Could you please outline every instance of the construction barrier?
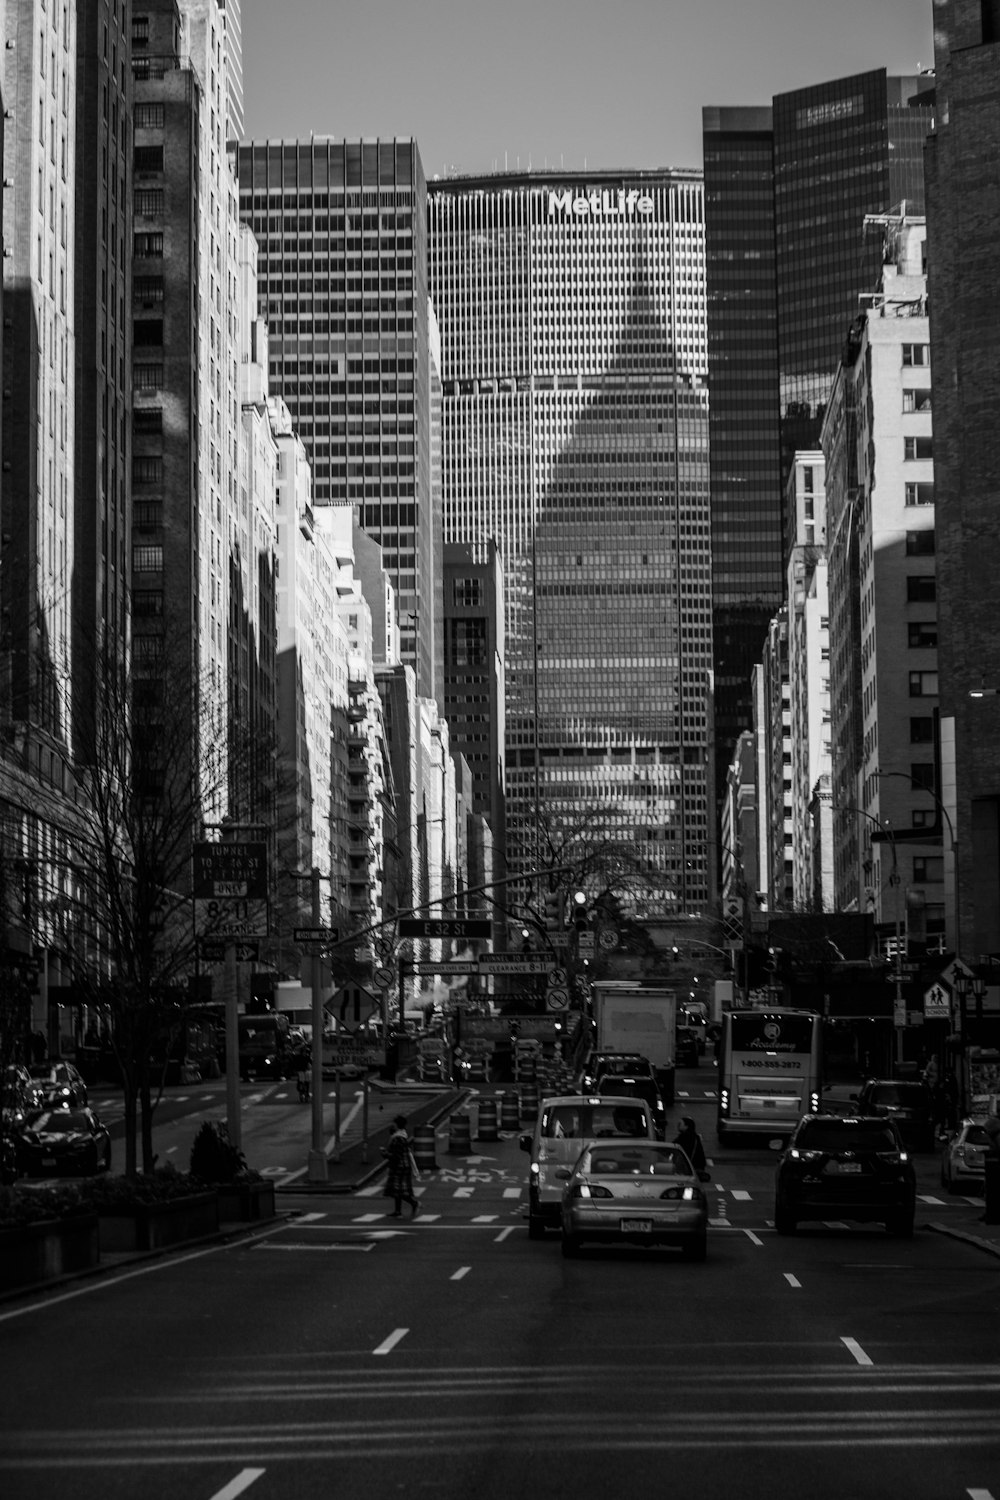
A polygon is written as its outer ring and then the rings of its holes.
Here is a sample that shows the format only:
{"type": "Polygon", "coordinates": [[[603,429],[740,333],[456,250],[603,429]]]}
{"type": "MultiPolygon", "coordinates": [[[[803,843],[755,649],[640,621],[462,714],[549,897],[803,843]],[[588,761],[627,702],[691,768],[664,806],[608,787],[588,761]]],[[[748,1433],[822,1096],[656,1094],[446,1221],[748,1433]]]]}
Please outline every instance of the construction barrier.
{"type": "Polygon", "coordinates": [[[437,1169],[436,1154],[436,1132],[431,1126],[421,1126],[414,1129],[412,1143],[413,1156],[419,1170],[433,1170],[437,1169]]]}
{"type": "Polygon", "coordinates": [[[450,1115],[449,1126],[449,1139],[448,1152],[453,1153],[471,1153],[471,1120],[469,1115],[464,1113],[450,1115]]]}
{"type": "Polygon", "coordinates": [[[479,1100],[477,1134],[478,1140],[493,1142],[499,1139],[497,1104],[495,1098],[483,1098],[479,1100]]]}
{"type": "Polygon", "coordinates": [[[540,1092],[536,1083],[522,1085],[520,1092],[520,1116],[522,1121],[526,1123],[533,1123],[537,1117],[540,1099],[540,1092]]]}
{"type": "Polygon", "coordinates": [[[520,1121],[520,1108],[519,1095],[515,1092],[503,1092],[500,1101],[500,1126],[501,1130],[517,1131],[520,1121]]]}

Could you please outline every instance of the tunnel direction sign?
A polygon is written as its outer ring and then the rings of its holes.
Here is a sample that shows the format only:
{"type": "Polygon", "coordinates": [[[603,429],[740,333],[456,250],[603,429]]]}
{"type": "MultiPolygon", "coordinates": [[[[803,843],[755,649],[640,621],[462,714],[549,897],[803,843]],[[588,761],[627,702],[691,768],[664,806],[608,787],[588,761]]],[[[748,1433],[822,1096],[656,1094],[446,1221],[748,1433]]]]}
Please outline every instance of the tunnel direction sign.
{"type": "Polygon", "coordinates": [[[195,936],[219,939],[263,937],[268,935],[268,868],[267,845],[264,841],[202,841],[193,846],[193,887],[195,936]]]}

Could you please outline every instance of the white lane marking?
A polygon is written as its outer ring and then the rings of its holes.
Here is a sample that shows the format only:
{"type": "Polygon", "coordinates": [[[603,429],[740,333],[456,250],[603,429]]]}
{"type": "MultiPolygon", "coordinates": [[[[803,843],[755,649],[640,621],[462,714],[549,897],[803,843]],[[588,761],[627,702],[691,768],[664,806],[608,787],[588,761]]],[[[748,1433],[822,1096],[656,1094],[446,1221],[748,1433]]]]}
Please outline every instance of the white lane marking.
{"type": "Polygon", "coordinates": [[[494,1243],[502,1243],[508,1236],[514,1232],[513,1226],[508,1226],[495,1236],[494,1243]]]}
{"type": "Polygon", "coordinates": [[[474,1216],[471,1223],[483,1224],[496,1222],[498,1215],[491,1215],[474,1216]]]}
{"type": "Polygon", "coordinates": [[[326,1213],[314,1211],[302,1214],[294,1221],[297,1225],[301,1225],[323,1220],[327,1217],[326,1213]]]}
{"type": "Polygon", "coordinates": [[[235,1478],[212,1496],[210,1500],[234,1500],[266,1472],[264,1468],[245,1468],[235,1478]]]}
{"type": "Polygon", "coordinates": [[[460,1187],[455,1190],[453,1194],[453,1198],[470,1198],[473,1193],[473,1189],[469,1187],[460,1187]]]}
{"type": "Polygon", "coordinates": [[[462,1266],[450,1277],[450,1280],[455,1281],[463,1279],[472,1268],[468,1266],[462,1266]]]}
{"type": "Polygon", "coordinates": [[[384,1195],[384,1184],[376,1183],[359,1190],[356,1197],[372,1197],[378,1195],[384,1195]]]}
{"type": "Polygon", "coordinates": [[[359,1223],[375,1223],[386,1217],[386,1213],[368,1213],[360,1216],[355,1216],[352,1222],[359,1223]]]}
{"type": "Polygon", "coordinates": [[[518,1199],[521,1197],[523,1189],[519,1187],[515,1188],[504,1188],[502,1195],[504,1199],[518,1199]]]}
{"type": "Polygon", "coordinates": [[[971,1206],[978,1207],[985,1207],[985,1199],[981,1197],[967,1196],[963,1200],[971,1206]]]}
{"type": "Polygon", "coordinates": [[[856,1340],[850,1337],[841,1336],[841,1341],[853,1356],[858,1364],[864,1366],[869,1366],[873,1365],[873,1360],[865,1353],[856,1340]]]}
{"type": "Polygon", "coordinates": [[[995,1500],[992,1494],[989,1490],[977,1488],[969,1488],[966,1492],[970,1500],[995,1500]]]}
{"type": "Polygon", "coordinates": [[[918,1194],[917,1199],[925,1204],[937,1206],[944,1206],[945,1200],[932,1195],[918,1194]]]}
{"type": "Polygon", "coordinates": [[[791,1288],[801,1288],[801,1284],[794,1274],[790,1273],[783,1273],[786,1280],[791,1288]]]}
{"type": "Polygon", "coordinates": [[[758,1246],[763,1246],[763,1241],[752,1231],[747,1229],[743,1231],[751,1241],[753,1243],[758,1246]]]}
{"type": "Polygon", "coordinates": [[[373,1350],[373,1355],[386,1355],[406,1336],[409,1331],[407,1328],[397,1328],[392,1334],[373,1350]]]}
{"type": "Polygon", "coordinates": [[[677,1090],[677,1097],[682,1098],[686,1098],[690,1097],[688,1090],[677,1090]]]}
{"type": "Polygon", "coordinates": [[[709,1225],[713,1227],[730,1227],[730,1221],[725,1217],[709,1217],[709,1225]]]}
{"type": "Polygon", "coordinates": [[[751,1199],[751,1195],[749,1191],[743,1190],[732,1190],[732,1196],[735,1200],[742,1201],[747,1201],[751,1199]]]}
{"type": "Polygon", "coordinates": [[[280,1242],[259,1244],[252,1247],[257,1250],[302,1251],[317,1251],[322,1253],[333,1252],[356,1251],[368,1252],[374,1248],[374,1243],[329,1243],[282,1241],[280,1242]]]}

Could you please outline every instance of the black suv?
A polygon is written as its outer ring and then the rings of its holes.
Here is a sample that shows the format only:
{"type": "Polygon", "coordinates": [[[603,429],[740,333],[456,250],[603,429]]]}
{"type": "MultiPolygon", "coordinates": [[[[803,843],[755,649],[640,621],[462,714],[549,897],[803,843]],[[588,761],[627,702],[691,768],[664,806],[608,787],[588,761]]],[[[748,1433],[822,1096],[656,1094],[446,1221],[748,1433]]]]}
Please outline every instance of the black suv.
{"type": "Polygon", "coordinates": [[[856,1101],[859,1114],[885,1116],[891,1118],[898,1128],[903,1140],[918,1150],[934,1150],[936,1142],[934,1105],[930,1089],[924,1082],[886,1079],[872,1079],[865,1082],[859,1094],[851,1097],[856,1101]]]}
{"type": "Polygon", "coordinates": [[[915,1171],[894,1123],[885,1117],[808,1114],[801,1117],[779,1158],[776,1173],[774,1222],[777,1234],[792,1234],[800,1221],[838,1219],[884,1223],[889,1233],[902,1238],[913,1234],[915,1207],[915,1171]]]}
{"type": "Polygon", "coordinates": [[[655,1137],[660,1140],[665,1139],[666,1125],[666,1114],[661,1092],[655,1078],[645,1074],[625,1075],[607,1073],[600,1076],[597,1081],[595,1093],[612,1096],[640,1098],[648,1104],[653,1122],[655,1137]]]}

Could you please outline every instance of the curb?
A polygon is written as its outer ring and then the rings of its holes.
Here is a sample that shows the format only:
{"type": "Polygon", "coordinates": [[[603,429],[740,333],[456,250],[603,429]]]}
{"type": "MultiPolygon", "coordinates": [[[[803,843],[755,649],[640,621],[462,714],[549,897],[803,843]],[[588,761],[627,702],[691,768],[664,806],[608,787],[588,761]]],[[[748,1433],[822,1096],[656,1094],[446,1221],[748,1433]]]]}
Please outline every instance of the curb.
{"type": "Polygon", "coordinates": [[[933,1232],[963,1241],[995,1257],[1000,1259],[1000,1245],[968,1231],[938,1223],[928,1223],[925,1227],[933,1232]]]}

